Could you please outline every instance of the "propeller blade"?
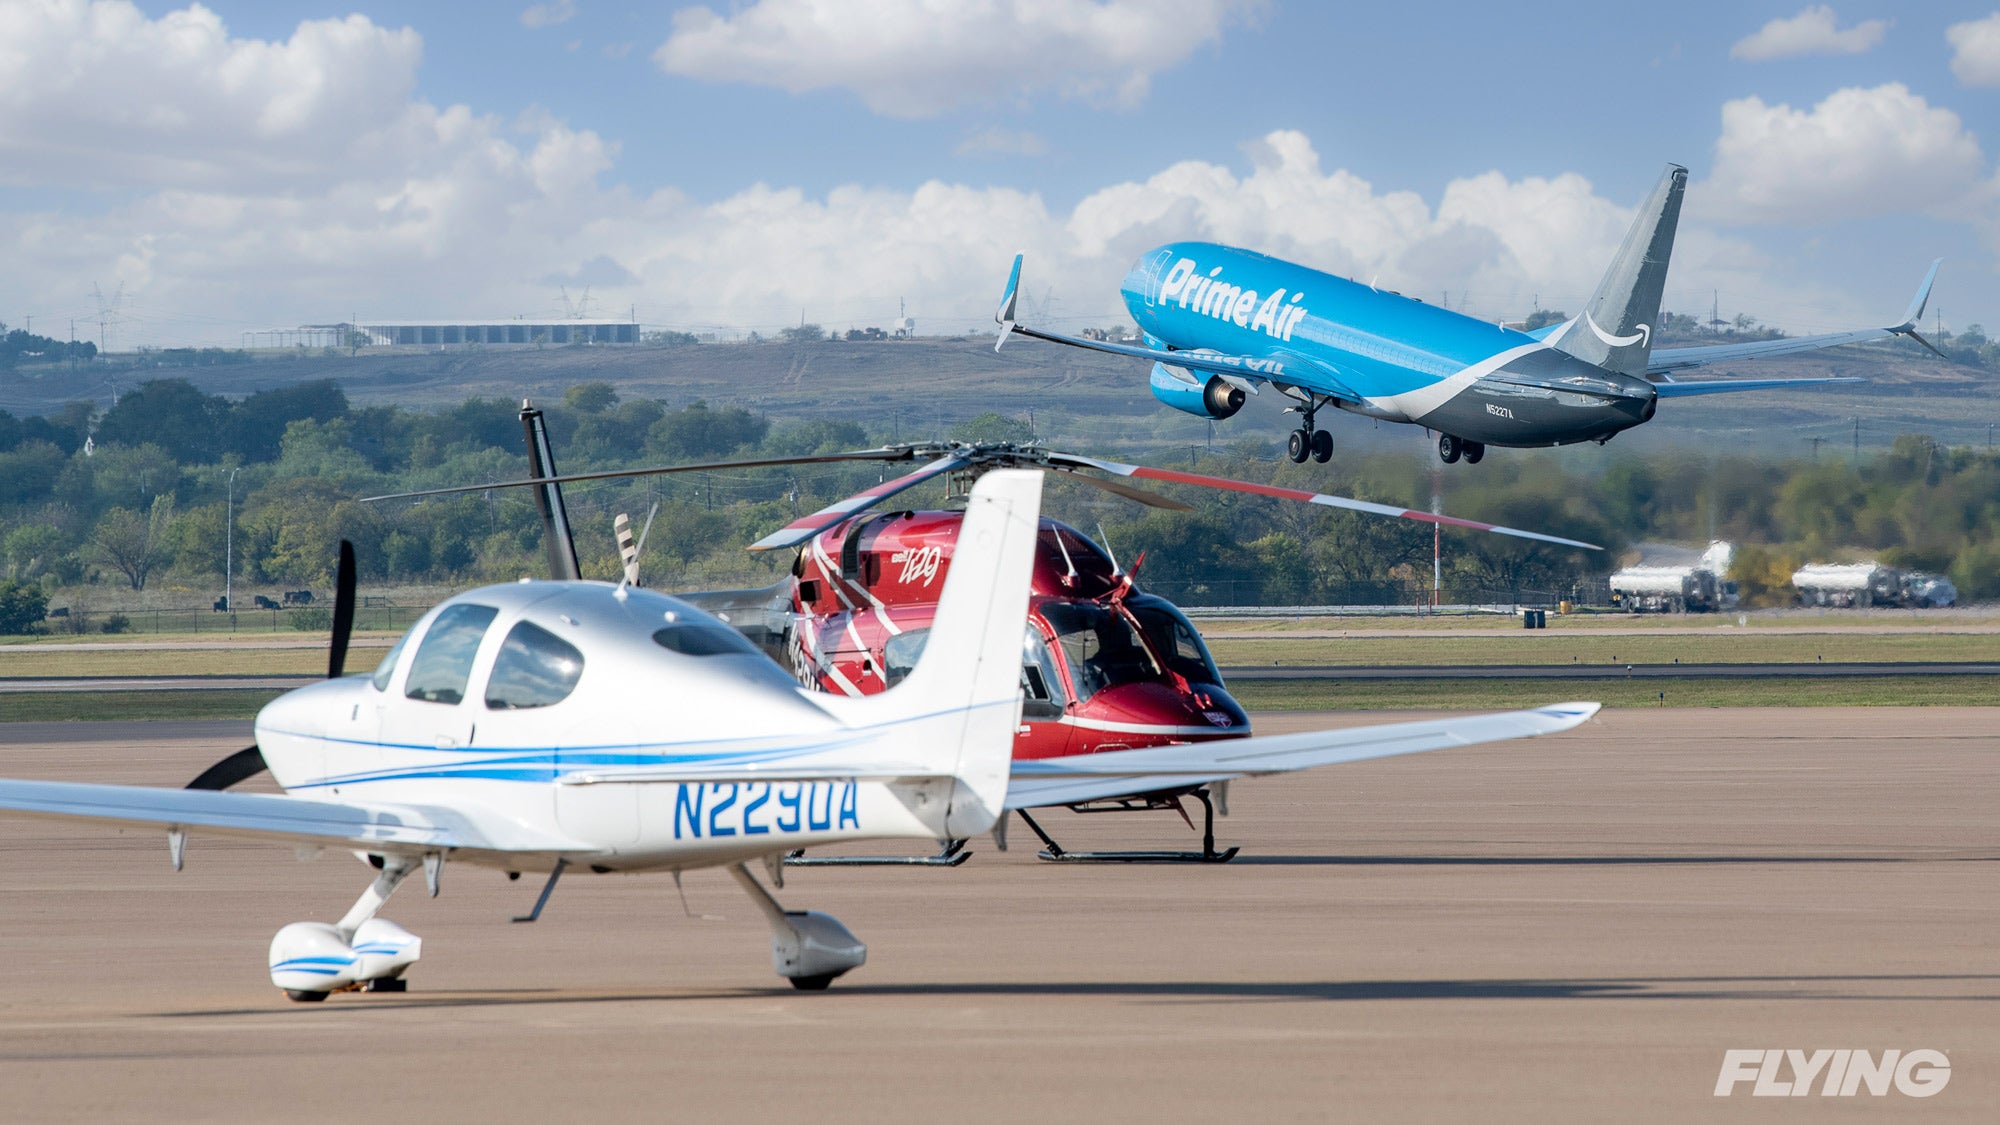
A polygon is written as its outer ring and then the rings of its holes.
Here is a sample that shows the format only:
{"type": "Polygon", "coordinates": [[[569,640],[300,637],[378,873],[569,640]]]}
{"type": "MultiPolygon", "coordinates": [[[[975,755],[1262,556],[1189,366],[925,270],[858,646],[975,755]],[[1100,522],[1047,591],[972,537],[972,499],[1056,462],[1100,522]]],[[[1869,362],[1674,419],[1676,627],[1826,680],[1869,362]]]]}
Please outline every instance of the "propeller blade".
{"type": "Polygon", "coordinates": [[[336,580],[335,602],[332,615],[328,679],[336,679],[342,676],[355,614],[356,590],[356,564],[353,544],[343,539],[340,544],[336,580]]]}
{"type": "Polygon", "coordinates": [[[264,771],[268,768],[259,748],[253,745],[230,755],[213,764],[183,788],[190,790],[220,790],[227,789],[264,771]]]}
{"type": "Polygon", "coordinates": [[[888,498],[942,474],[967,466],[971,463],[966,457],[954,455],[942,458],[802,517],[750,545],[749,551],[761,551],[796,546],[829,527],[888,498]]]}
{"type": "Polygon", "coordinates": [[[1187,484],[1285,499],[1331,507],[1482,531],[1583,549],[1602,550],[1598,545],[1565,538],[1394,506],[1287,488],[1190,473],[1106,461],[1074,454],[1050,454],[1050,463],[1090,467],[1120,476],[1187,484]]]}
{"type": "Polygon", "coordinates": [[[1117,482],[1089,476],[1069,470],[1062,470],[1065,479],[1073,479],[1142,504],[1161,509],[1188,511],[1193,510],[1193,506],[1161,495],[1117,482]]]}
{"type": "Polygon", "coordinates": [[[911,460],[918,456],[922,447],[896,446],[831,454],[699,463],[684,465],[602,471],[434,489],[366,497],[361,502],[415,498],[483,491],[490,489],[537,486],[541,485],[705,471],[853,461],[888,461],[911,460]]]}

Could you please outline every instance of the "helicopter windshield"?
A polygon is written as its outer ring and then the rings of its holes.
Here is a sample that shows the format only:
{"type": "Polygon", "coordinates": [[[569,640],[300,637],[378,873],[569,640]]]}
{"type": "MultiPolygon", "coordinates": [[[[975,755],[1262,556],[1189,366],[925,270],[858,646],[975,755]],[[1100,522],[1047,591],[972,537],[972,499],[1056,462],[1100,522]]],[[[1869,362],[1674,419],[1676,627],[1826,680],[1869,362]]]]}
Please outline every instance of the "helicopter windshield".
{"type": "Polygon", "coordinates": [[[1144,629],[1155,650],[1165,658],[1172,669],[1190,682],[1221,685],[1222,680],[1198,632],[1175,607],[1165,601],[1127,602],[1128,607],[1144,629]]]}
{"type": "Polygon", "coordinates": [[[1070,668],[1074,694],[1079,702],[1086,701],[1103,688],[1130,682],[1158,679],[1161,675],[1131,624],[1115,610],[1094,603],[1050,601],[1040,607],[1042,614],[1057,634],[1057,641],[1070,668]]]}

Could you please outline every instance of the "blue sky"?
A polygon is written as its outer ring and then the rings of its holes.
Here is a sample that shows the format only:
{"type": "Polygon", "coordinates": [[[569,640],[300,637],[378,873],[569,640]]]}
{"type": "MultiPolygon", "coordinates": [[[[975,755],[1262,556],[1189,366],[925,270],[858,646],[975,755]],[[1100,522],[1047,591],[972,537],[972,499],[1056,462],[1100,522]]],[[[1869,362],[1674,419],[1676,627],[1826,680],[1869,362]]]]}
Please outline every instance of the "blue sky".
{"type": "Polygon", "coordinates": [[[705,8],[552,1],[533,5],[111,4],[0,1],[0,216],[20,247],[20,268],[0,280],[0,321],[95,313],[90,285],[126,292],[125,343],[235,342],[243,329],[348,318],[550,315],[562,284],[652,324],[729,332],[812,319],[836,328],[886,321],[906,298],[923,331],[965,330],[986,317],[1012,249],[1029,251],[1028,286],[1072,324],[1116,319],[1115,281],[1139,250],[1168,238],[1215,237],[1443,298],[1480,315],[1513,317],[1587,296],[1634,205],[1670,159],[1694,172],[1668,303],[1746,312],[1803,331],[1896,314],[1931,257],[1948,259],[1937,293],[1948,324],[2000,319],[1994,157],[1984,150],[2000,94],[2000,5],[1540,4],[1529,19],[1468,2],[1347,5],[1227,0],[1098,0],[1075,3],[763,0],[705,8]]]}

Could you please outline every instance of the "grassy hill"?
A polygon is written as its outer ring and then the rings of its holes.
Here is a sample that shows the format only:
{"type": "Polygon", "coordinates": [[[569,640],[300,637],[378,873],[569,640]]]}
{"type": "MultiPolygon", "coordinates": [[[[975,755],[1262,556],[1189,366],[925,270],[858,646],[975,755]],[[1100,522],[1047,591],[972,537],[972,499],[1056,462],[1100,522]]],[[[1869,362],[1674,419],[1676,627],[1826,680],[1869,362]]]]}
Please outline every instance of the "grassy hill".
{"type": "MultiPolygon", "coordinates": [[[[741,405],[785,421],[824,416],[857,420],[886,437],[918,438],[944,434],[956,423],[989,410],[1035,420],[1038,432],[1081,449],[1169,457],[1210,440],[1206,422],[1162,407],[1148,392],[1144,363],[1019,339],[996,355],[991,337],[797,345],[773,342],[661,347],[554,347],[543,349],[368,349],[355,356],[300,355],[227,366],[176,368],[107,364],[78,371],[25,369],[0,379],[0,407],[18,415],[49,412],[72,400],[93,399],[108,405],[113,392],[151,378],[184,377],[206,392],[236,395],[318,379],[334,378],[357,405],[445,406],[473,397],[553,400],[575,382],[612,382],[624,396],[741,405]]],[[[1984,445],[2000,414],[2000,373],[1948,363],[1901,341],[1747,364],[1713,374],[1747,377],[1860,376],[1866,383],[1706,397],[1663,404],[1656,421],[1617,437],[1614,448],[1761,451],[1783,459],[1810,455],[1839,456],[1852,446],[1857,418],[1862,447],[1883,448],[1899,433],[1923,432],[1952,444],[1984,445]]],[[[1281,412],[1288,401],[1267,389],[1236,418],[1214,426],[1217,446],[1247,439],[1268,444],[1274,457],[1293,421],[1281,412]]],[[[1424,451],[1429,442],[1421,430],[1336,414],[1327,421],[1339,442],[1354,447],[1424,451]]]]}

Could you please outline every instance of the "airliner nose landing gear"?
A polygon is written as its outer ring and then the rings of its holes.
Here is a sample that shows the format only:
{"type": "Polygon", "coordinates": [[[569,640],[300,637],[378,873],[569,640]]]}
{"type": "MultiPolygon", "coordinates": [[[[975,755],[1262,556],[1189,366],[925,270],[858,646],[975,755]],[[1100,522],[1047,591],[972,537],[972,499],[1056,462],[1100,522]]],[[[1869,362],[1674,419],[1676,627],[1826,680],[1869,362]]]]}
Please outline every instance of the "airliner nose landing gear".
{"type": "MultiPolygon", "coordinates": [[[[420,865],[410,857],[385,857],[381,873],[338,924],[299,922],[285,926],[273,938],[268,955],[271,980],[297,1003],[323,1001],[331,992],[353,990],[401,992],[408,988],[401,975],[421,957],[421,939],[396,924],[373,916],[405,878],[420,865]]],[[[434,897],[442,857],[434,852],[423,861],[434,897]]]]}
{"type": "Polygon", "coordinates": [[[1438,451],[1441,461],[1447,464],[1457,463],[1462,457],[1469,464],[1477,464],[1483,459],[1485,448],[1483,443],[1465,440],[1447,434],[1439,436],[1438,451]]]}

